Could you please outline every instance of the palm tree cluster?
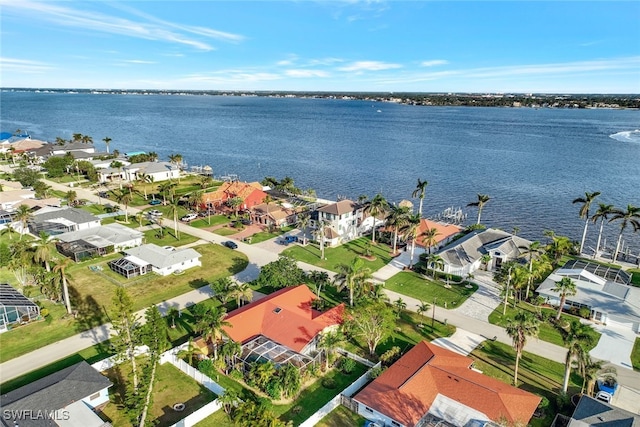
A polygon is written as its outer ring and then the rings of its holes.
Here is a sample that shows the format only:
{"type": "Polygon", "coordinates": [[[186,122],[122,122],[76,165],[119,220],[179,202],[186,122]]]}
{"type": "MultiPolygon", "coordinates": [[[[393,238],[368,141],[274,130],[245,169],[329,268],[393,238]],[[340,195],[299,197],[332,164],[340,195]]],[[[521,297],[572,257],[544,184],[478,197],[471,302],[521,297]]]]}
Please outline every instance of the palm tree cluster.
{"type": "MultiPolygon", "coordinates": [[[[295,186],[294,179],[286,175],[283,179],[279,180],[271,176],[267,176],[260,182],[262,186],[267,186],[274,190],[278,190],[290,195],[299,195],[303,193],[301,189],[295,186]]],[[[306,190],[308,194],[312,192],[315,193],[313,190],[306,190]]]]}
{"type": "Polygon", "coordinates": [[[640,208],[630,204],[624,209],[616,208],[612,205],[603,203],[598,203],[598,207],[594,214],[590,216],[590,209],[595,200],[601,193],[597,192],[586,192],[584,197],[579,197],[573,200],[573,204],[580,204],[579,217],[584,221],[584,225],[579,254],[583,252],[588,228],[589,222],[596,224],[599,220],[600,224],[595,250],[593,257],[596,258],[601,250],[601,242],[605,223],[617,222],[621,225],[612,259],[615,263],[621,250],[622,237],[625,230],[630,226],[634,233],[640,231],[640,208]]]}

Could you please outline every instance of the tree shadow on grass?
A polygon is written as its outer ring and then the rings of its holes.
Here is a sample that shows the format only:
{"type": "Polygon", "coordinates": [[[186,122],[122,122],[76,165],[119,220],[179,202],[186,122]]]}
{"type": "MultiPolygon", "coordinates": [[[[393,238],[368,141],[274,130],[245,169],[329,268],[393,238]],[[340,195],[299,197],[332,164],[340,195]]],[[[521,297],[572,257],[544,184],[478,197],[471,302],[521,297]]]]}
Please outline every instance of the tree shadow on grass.
{"type": "Polygon", "coordinates": [[[176,390],[175,397],[176,400],[174,404],[180,403],[184,404],[184,411],[177,411],[173,409],[173,406],[164,406],[162,409],[162,415],[154,420],[155,425],[166,426],[173,425],[190,414],[201,408],[215,398],[208,398],[211,392],[204,387],[200,385],[200,394],[197,395],[186,401],[180,400],[180,392],[176,390]]]}
{"type": "Polygon", "coordinates": [[[231,274],[236,274],[244,270],[248,265],[248,261],[245,259],[238,257],[234,257],[232,260],[232,265],[228,268],[228,272],[231,274]]]}
{"type": "Polygon", "coordinates": [[[203,278],[198,278],[191,280],[188,282],[190,287],[193,289],[198,289],[203,287],[209,285],[209,282],[203,278]]]}

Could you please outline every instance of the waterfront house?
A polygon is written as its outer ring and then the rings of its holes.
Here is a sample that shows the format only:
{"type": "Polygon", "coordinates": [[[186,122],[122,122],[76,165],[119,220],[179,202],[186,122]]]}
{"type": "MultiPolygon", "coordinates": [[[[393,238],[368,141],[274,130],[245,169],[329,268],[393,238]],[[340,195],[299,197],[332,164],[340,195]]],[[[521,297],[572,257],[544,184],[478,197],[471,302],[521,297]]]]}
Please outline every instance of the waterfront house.
{"type": "Polygon", "coordinates": [[[472,368],[473,359],[422,340],[353,398],[357,406],[357,413],[366,418],[385,426],[410,427],[425,425],[444,425],[460,427],[481,427],[493,422],[505,421],[511,424],[527,424],[541,400],[537,396],[482,374],[472,368]]]}
{"type": "Polygon", "coordinates": [[[263,190],[263,186],[258,182],[253,182],[249,183],[236,181],[225,182],[218,188],[214,192],[203,193],[203,204],[209,207],[215,208],[219,208],[229,200],[237,197],[242,199],[242,204],[239,208],[245,210],[250,209],[258,205],[262,204],[267,194],[263,190]]]}
{"type": "Polygon", "coordinates": [[[344,304],[322,311],[314,309],[312,303],[318,298],[305,284],[292,287],[288,287],[275,292],[229,313],[225,319],[230,325],[223,328],[228,338],[242,344],[242,354],[237,362],[243,362],[243,366],[255,360],[270,360],[277,365],[291,363],[300,368],[319,361],[321,356],[316,346],[322,334],[335,329],[343,322],[344,304]]]}
{"type": "Polygon", "coordinates": [[[56,236],[57,239],[56,246],[59,252],[77,262],[89,257],[100,256],[138,246],[142,245],[143,233],[134,229],[117,223],[113,223],[89,229],[85,229],[61,234],[56,236]]]}
{"type": "Polygon", "coordinates": [[[57,208],[51,207],[46,207],[34,212],[28,223],[31,233],[37,236],[42,231],[50,235],[56,235],[68,232],[95,228],[100,226],[100,219],[94,215],[84,210],[70,207],[57,208]]]}
{"type": "Polygon", "coordinates": [[[296,209],[292,205],[285,202],[280,204],[272,203],[264,203],[257,205],[250,209],[250,214],[251,220],[255,223],[264,225],[270,227],[283,227],[296,224],[298,213],[305,208],[301,208],[296,209]]]}
{"type": "Polygon", "coordinates": [[[472,273],[483,266],[482,259],[484,255],[488,255],[490,259],[485,268],[490,271],[499,269],[503,263],[521,258],[522,255],[532,242],[523,238],[501,230],[491,228],[484,230],[476,230],[444,247],[438,254],[442,257],[444,265],[443,273],[454,274],[462,277],[472,273]]]}
{"type": "Polygon", "coordinates": [[[86,427],[104,427],[110,425],[102,420],[94,411],[99,410],[109,402],[108,389],[112,384],[107,378],[95,370],[87,362],[83,361],[4,394],[0,398],[0,406],[3,410],[2,425],[6,427],[43,427],[55,425],[65,427],[79,426],[86,427]]]}
{"type": "Polygon", "coordinates": [[[535,291],[549,303],[556,306],[560,305],[560,295],[552,290],[563,277],[570,277],[576,285],[577,291],[575,295],[567,296],[565,303],[565,308],[574,307],[578,308],[585,307],[589,309],[591,318],[606,325],[631,329],[640,334],[640,289],[631,285],[631,276],[621,269],[588,262],[581,260],[570,260],[561,268],[550,274],[539,286],[535,291]]]}
{"type": "Polygon", "coordinates": [[[463,231],[463,228],[457,225],[453,224],[430,220],[422,217],[417,234],[416,245],[418,247],[424,248],[425,250],[445,246],[451,241],[453,237],[459,234],[463,231]],[[432,246],[426,247],[424,233],[435,228],[438,234],[435,237],[435,244],[432,246]]]}
{"type": "Polygon", "coordinates": [[[112,270],[128,278],[146,274],[152,272],[165,276],[174,273],[179,273],[187,269],[201,265],[200,259],[201,255],[193,249],[189,248],[178,249],[170,247],[161,247],[154,244],[147,244],[124,250],[125,257],[110,262],[109,265],[112,270]]]}
{"type": "Polygon", "coordinates": [[[330,246],[335,246],[340,244],[357,238],[361,236],[363,232],[361,227],[363,219],[362,206],[352,200],[345,199],[334,203],[323,206],[317,209],[317,222],[325,222],[325,245],[330,246]]]}
{"type": "Polygon", "coordinates": [[[120,168],[113,168],[97,169],[98,181],[102,183],[124,181],[133,182],[139,179],[142,174],[146,175],[153,179],[153,182],[158,182],[180,178],[180,170],[177,165],[167,162],[144,162],[140,163],[125,164],[120,168]]]}

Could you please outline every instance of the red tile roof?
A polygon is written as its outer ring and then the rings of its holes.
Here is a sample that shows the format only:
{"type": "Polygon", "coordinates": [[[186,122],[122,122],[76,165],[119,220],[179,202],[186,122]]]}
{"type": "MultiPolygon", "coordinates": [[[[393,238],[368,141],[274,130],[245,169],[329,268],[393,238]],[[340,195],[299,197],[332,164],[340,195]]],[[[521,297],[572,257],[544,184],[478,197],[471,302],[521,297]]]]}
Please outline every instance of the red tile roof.
{"type": "Polygon", "coordinates": [[[326,328],[342,323],[344,311],[344,303],[324,312],[320,312],[311,308],[311,301],[317,297],[306,285],[299,285],[295,287],[284,288],[261,299],[231,312],[225,320],[233,326],[223,328],[229,337],[234,340],[242,343],[258,335],[262,335],[299,353],[315,336],[326,328]]]}
{"type": "Polygon", "coordinates": [[[433,344],[423,341],[414,347],[357,395],[355,400],[407,426],[415,426],[422,417],[428,412],[437,396],[441,395],[484,414],[491,420],[496,421],[503,417],[512,422],[519,420],[525,423],[529,421],[541,399],[532,394],[469,369],[474,360],[433,344]]]}
{"type": "Polygon", "coordinates": [[[438,232],[435,238],[436,242],[436,246],[450,237],[455,235],[461,232],[463,228],[456,225],[439,222],[434,221],[422,218],[420,224],[418,234],[419,237],[416,240],[416,244],[419,246],[424,247],[424,238],[421,234],[435,227],[438,232]]]}
{"type": "Polygon", "coordinates": [[[267,194],[262,191],[262,185],[257,182],[248,183],[236,181],[223,183],[219,188],[212,192],[203,194],[203,202],[206,203],[225,202],[229,199],[236,197],[239,197],[246,201],[251,198],[261,202],[267,194]]]}

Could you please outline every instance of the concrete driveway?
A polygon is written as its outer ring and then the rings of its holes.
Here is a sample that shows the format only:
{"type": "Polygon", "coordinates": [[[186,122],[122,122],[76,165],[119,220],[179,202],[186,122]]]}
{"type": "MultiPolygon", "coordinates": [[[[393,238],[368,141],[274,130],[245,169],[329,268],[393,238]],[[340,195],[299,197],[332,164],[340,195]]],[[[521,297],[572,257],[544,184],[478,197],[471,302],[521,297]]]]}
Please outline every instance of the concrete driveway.
{"type": "Polygon", "coordinates": [[[483,336],[458,328],[452,336],[447,338],[439,338],[432,341],[434,344],[466,356],[478,346],[482,342],[486,339],[483,336]]]}
{"type": "Polygon", "coordinates": [[[632,366],[630,356],[633,350],[636,334],[629,328],[608,325],[595,327],[602,335],[596,347],[590,351],[590,355],[594,358],[602,360],[609,361],[613,364],[629,369],[633,369],[632,366]]]}

